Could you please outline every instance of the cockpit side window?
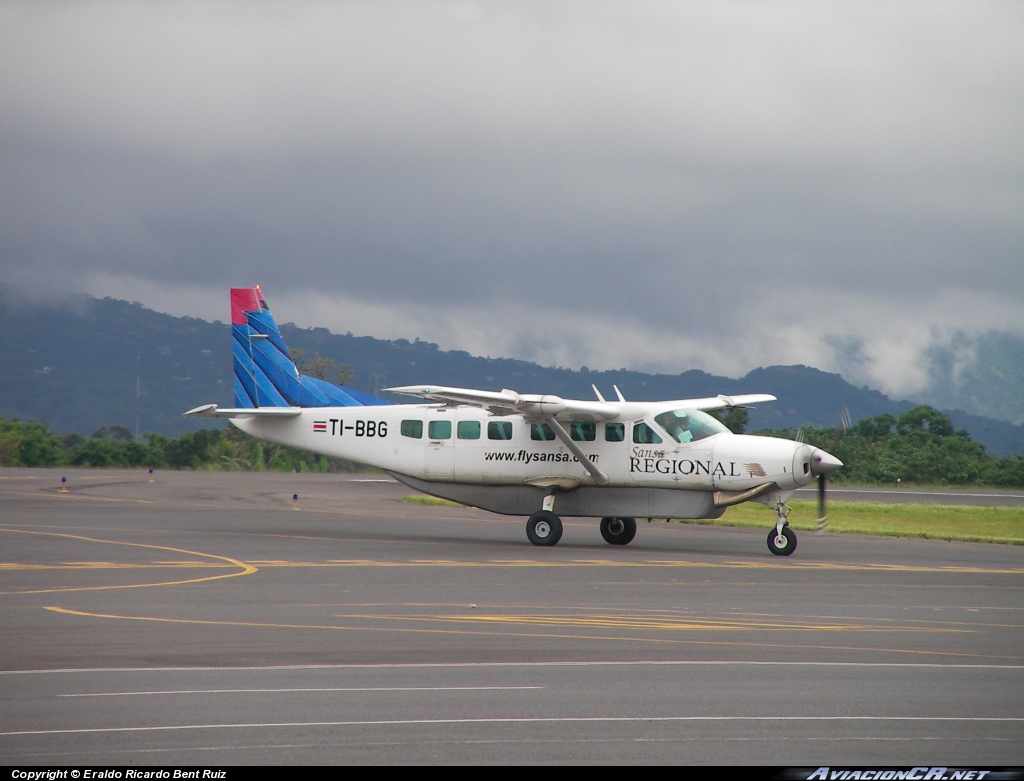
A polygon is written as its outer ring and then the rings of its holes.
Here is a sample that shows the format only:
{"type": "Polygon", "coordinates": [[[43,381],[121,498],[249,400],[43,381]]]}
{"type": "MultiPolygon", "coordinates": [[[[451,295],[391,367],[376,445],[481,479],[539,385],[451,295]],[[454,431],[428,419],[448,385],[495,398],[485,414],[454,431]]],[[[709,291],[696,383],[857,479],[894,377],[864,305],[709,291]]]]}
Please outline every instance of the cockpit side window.
{"type": "Polygon", "coordinates": [[[680,409],[666,412],[656,416],[654,420],[669,436],[674,441],[681,444],[706,438],[721,433],[729,431],[723,424],[709,415],[701,411],[680,409]]]}

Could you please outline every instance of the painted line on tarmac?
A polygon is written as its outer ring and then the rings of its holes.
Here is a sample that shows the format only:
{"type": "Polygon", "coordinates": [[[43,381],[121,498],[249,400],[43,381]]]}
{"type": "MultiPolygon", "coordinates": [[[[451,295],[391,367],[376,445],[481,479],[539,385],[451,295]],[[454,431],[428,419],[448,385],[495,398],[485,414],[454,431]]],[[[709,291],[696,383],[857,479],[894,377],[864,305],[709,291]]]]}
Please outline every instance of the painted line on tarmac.
{"type": "MultiPolygon", "coordinates": [[[[691,620],[647,619],[634,616],[583,616],[579,617],[552,615],[472,615],[414,616],[378,615],[362,617],[380,620],[409,621],[443,621],[457,623],[481,623],[523,625],[540,625],[574,627],[645,629],[668,631],[835,631],[938,633],[973,633],[971,629],[889,626],[865,623],[845,624],[834,623],[818,624],[799,622],[770,622],[695,618],[691,620]]],[[[355,619],[361,617],[356,615],[336,615],[340,618],[355,619]]]]}
{"type": "Polygon", "coordinates": [[[539,724],[676,723],[685,722],[835,722],[980,723],[1002,723],[1011,724],[1024,722],[1024,717],[956,716],[813,715],[809,716],[775,715],[755,716],[626,716],[584,717],[520,717],[364,720],[240,723],[123,727],[81,728],[8,731],[0,732],[1,737],[12,737],[36,735],[101,734],[117,733],[259,729],[286,729],[327,727],[410,726],[494,724],[522,725],[539,724]]]}
{"type": "Polygon", "coordinates": [[[220,561],[239,569],[240,571],[191,579],[150,583],[61,588],[0,592],[0,594],[40,594],[140,588],[181,585],[206,582],[254,574],[258,571],[257,567],[230,557],[165,546],[101,539],[61,533],[32,531],[18,529],[0,528],[0,533],[20,534],[67,538],[85,542],[165,551],[220,561]]]}
{"type": "Polygon", "coordinates": [[[378,663],[202,666],[70,668],[15,670],[0,670],[0,676],[39,675],[70,675],[103,673],[208,672],[272,672],[309,671],[457,669],[531,668],[664,667],[802,667],[896,669],[963,669],[1024,671],[1024,664],[907,662],[815,661],[785,660],[614,660],[568,661],[495,662],[426,662],[378,663]]]}
{"type": "Polygon", "coordinates": [[[6,490],[0,491],[0,496],[16,496],[34,498],[46,498],[62,500],[79,499],[93,501],[119,503],[160,504],[156,500],[132,499],[101,497],[92,496],[81,494],[71,490],[65,493],[60,492],[59,489],[53,489],[53,491],[45,493],[39,493],[23,491],[14,491],[6,490]]]}
{"type": "MultiPolygon", "coordinates": [[[[496,559],[485,561],[463,561],[448,559],[377,560],[373,559],[334,559],[323,561],[304,561],[247,559],[248,565],[260,568],[331,568],[354,567],[407,568],[522,568],[575,569],[593,567],[630,569],[659,568],[726,569],[814,571],[889,572],[954,574],[1024,575],[1024,568],[988,568],[960,566],[919,566],[888,564],[842,564],[815,562],[702,561],[657,559],[634,561],[599,559],[573,559],[565,561],[548,561],[529,559],[496,559]]],[[[101,562],[67,562],[51,565],[22,564],[14,562],[0,563],[0,570],[63,569],[84,566],[99,568],[106,566],[110,568],[194,566],[218,566],[200,563],[164,561],[143,565],[129,565],[101,562]]],[[[239,566],[237,559],[167,547],[89,538],[65,533],[28,531],[1,527],[0,532],[46,534],[88,541],[153,548],[215,558],[239,566]]],[[[290,538],[290,535],[259,535],[290,538]]]]}
{"type": "Polygon", "coordinates": [[[846,651],[1011,660],[1021,660],[1021,656],[969,653],[955,651],[833,645],[822,645],[736,641],[683,639],[676,637],[647,637],[635,635],[593,635],[564,632],[495,632],[442,628],[310,624],[296,624],[271,622],[173,618],[154,616],[137,616],[97,613],[46,605],[45,610],[56,613],[78,617],[171,624],[265,629],[312,630],[343,632],[369,632],[415,634],[436,634],[454,636],[480,636],[492,638],[520,637],[579,641],[583,640],[656,644],[716,646],[751,648],[766,648],[792,650],[846,651]]]}
{"type": "Polygon", "coordinates": [[[321,562],[276,560],[252,560],[252,563],[265,567],[283,567],[306,568],[330,567],[491,568],[564,568],[569,569],[589,567],[626,568],[675,568],[799,570],[830,571],[939,573],[948,574],[997,574],[1024,575],[1024,568],[986,568],[959,566],[919,566],[888,564],[839,564],[816,562],[776,562],[738,561],[706,562],[683,560],[665,560],[627,561],[603,559],[574,559],[566,561],[549,561],[526,559],[475,561],[462,561],[446,559],[412,559],[404,561],[391,561],[368,559],[335,559],[321,562]]]}
{"type": "Polygon", "coordinates": [[[229,567],[234,568],[236,565],[227,562],[223,563],[195,562],[156,562],[145,564],[134,564],[98,561],[77,561],[54,565],[32,564],[0,563],[0,571],[76,570],[112,570],[141,569],[207,569],[211,568],[222,569],[229,567]]]}

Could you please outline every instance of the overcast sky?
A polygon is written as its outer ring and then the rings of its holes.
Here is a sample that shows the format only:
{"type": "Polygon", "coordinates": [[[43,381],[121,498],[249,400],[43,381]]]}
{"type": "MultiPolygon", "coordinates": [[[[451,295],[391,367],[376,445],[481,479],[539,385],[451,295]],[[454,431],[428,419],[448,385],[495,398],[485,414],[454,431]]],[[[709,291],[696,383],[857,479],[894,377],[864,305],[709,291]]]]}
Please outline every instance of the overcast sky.
{"type": "Polygon", "coordinates": [[[922,351],[960,331],[971,335],[992,329],[1024,334],[1024,3],[543,2],[187,3],[0,2],[0,282],[28,296],[78,292],[136,300],[161,311],[228,320],[227,287],[260,283],[278,320],[388,338],[419,337],[453,349],[560,365],[680,372],[694,367],[736,377],[760,365],[806,363],[899,395],[923,383],[922,351]]]}

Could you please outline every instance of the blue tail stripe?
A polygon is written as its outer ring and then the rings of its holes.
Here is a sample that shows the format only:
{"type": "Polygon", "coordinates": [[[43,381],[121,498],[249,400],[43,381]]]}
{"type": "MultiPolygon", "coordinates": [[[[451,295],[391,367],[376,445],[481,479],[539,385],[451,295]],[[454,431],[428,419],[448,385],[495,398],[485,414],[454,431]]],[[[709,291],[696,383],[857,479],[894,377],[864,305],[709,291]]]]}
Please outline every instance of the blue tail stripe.
{"type": "Polygon", "coordinates": [[[279,391],[272,379],[257,365],[255,372],[255,377],[259,395],[258,399],[260,407],[275,406],[293,406],[279,391]]]}
{"type": "MultiPolygon", "coordinates": [[[[260,406],[291,406],[259,365],[259,361],[254,364],[248,352],[249,339],[240,326],[233,326],[233,360],[235,375],[246,394],[247,398],[239,398],[236,392],[236,400],[241,408],[260,406]]],[[[258,346],[262,340],[252,340],[253,356],[259,356],[258,346]]]]}
{"type": "Polygon", "coordinates": [[[331,401],[332,405],[343,406],[362,406],[361,402],[354,398],[350,390],[310,376],[302,375],[301,380],[303,384],[308,387],[311,385],[317,389],[331,401]]]}
{"type": "Polygon", "coordinates": [[[289,351],[284,342],[279,330],[273,317],[269,310],[260,310],[246,313],[247,320],[249,324],[255,331],[266,335],[271,343],[285,356],[289,356],[289,351]]]}
{"type": "Polygon", "coordinates": [[[243,346],[234,338],[232,342],[233,365],[236,393],[235,397],[236,407],[243,408],[256,407],[255,398],[256,394],[251,361],[243,346]]]}
{"type": "Polygon", "coordinates": [[[284,361],[282,356],[271,345],[261,344],[262,340],[253,340],[253,354],[257,367],[261,369],[291,405],[305,407],[331,406],[328,399],[321,393],[305,388],[294,373],[294,364],[284,361]]]}
{"type": "Polygon", "coordinates": [[[255,406],[237,374],[234,376],[235,408],[252,408],[255,406]]]}

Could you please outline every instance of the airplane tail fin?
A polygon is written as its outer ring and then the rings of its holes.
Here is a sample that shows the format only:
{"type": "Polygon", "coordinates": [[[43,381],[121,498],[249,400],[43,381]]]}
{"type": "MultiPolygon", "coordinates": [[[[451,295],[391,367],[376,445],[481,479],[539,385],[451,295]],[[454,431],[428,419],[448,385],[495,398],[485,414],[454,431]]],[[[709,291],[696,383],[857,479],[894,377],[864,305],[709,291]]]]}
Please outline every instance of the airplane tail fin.
{"type": "Polygon", "coordinates": [[[258,286],[251,288],[231,288],[231,312],[235,402],[236,408],[289,407],[360,406],[383,405],[389,402],[300,373],[290,355],[274,319],[258,286]]]}

